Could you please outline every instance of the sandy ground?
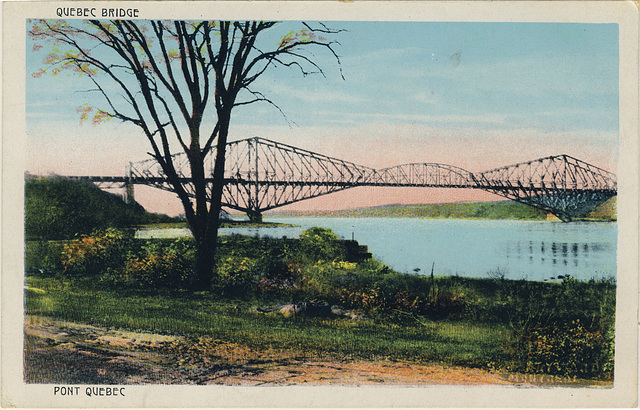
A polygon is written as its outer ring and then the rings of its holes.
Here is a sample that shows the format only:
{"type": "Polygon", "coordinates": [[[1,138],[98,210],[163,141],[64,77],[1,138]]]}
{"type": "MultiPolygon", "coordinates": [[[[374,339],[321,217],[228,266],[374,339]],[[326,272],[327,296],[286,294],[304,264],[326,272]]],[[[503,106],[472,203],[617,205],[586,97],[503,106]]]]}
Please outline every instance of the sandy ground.
{"type": "Polygon", "coordinates": [[[507,374],[471,368],[445,366],[438,364],[417,364],[393,361],[371,361],[301,355],[294,352],[270,350],[257,352],[245,346],[209,338],[189,338],[103,328],[33,316],[27,316],[25,323],[25,348],[24,375],[26,383],[115,384],[201,384],[244,385],[440,385],[517,385],[540,386],[557,385],[578,386],[609,386],[611,383],[566,379],[550,376],[507,374]]]}

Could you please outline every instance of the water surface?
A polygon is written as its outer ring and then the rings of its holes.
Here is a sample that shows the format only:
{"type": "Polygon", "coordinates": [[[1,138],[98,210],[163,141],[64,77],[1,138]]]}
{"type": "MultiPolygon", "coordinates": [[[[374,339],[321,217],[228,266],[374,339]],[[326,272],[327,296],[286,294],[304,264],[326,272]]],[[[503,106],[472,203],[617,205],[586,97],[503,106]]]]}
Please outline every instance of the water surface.
{"type": "MultiPolygon", "coordinates": [[[[476,220],[400,218],[369,217],[365,218],[333,217],[267,217],[265,222],[277,222],[299,225],[294,227],[244,228],[221,228],[220,234],[238,234],[277,237],[297,237],[305,229],[315,226],[327,227],[344,239],[354,239],[368,247],[375,257],[396,271],[429,274],[434,263],[436,275],[457,275],[471,277],[485,277],[497,274],[511,279],[550,280],[567,275],[583,280],[594,278],[616,278],[617,226],[616,222],[578,222],[568,223],[544,221],[476,220]]],[[[188,230],[174,230],[173,234],[188,234],[188,230]]]]}

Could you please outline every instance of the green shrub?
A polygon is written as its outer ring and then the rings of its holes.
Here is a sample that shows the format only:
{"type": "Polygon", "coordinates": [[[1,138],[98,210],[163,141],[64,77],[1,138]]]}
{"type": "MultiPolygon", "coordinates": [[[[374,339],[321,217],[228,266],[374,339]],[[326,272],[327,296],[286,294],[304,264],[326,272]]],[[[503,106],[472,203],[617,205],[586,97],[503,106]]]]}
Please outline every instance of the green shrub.
{"type": "MultiPolygon", "coordinates": [[[[356,274],[355,269],[358,264],[342,261],[327,261],[319,260],[316,264],[304,266],[301,273],[300,282],[300,290],[304,298],[313,300],[318,299],[323,300],[329,303],[345,303],[348,299],[347,294],[355,290],[350,288],[346,283],[348,277],[352,277],[356,274]]],[[[349,307],[357,307],[350,304],[349,307]]]]}
{"type": "Polygon", "coordinates": [[[228,257],[224,257],[219,260],[217,266],[217,281],[216,285],[222,288],[230,289],[248,285],[254,281],[258,276],[257,271],[258,262],[254,259],[243,257],[230,256],[228,257]]]}
{"type": "Polygon", "coordinates": [[[191,281],[195,256],[195,248],[192,239],[160,240],[135,240],[131,234],[114,229],[108,229],[91,235],[76,239],[62,245],[60,264],[62,276],[81,279],[86,278],[96,278],[104,285],[146,290],[171,289],[184,287],[191,281]]]}
{"type": "Polygon", "coordinates": [[[346,307],[360,310],[373,315],[401,312],[424,316],[430,319],[459,318],[465,313],[468,303],[462,291],[456,288],[434,287],[430,278],[423,276],[397,273],[389,270],[386,266],[375,260],[369,260],[359,263],[333,260],[335,261],[319,261],[312,265],[303,266],[301,277],[299,281],[301,298],[313,300],[321,300],[330,304],[339,304],[346,307]]]}
{"type": "Polygon", "coordinates": [[[511,310],[510,314],[512,330],[505,344],[505,351],[513,360],[510,370],[532,373],[544,373],[564,376],[589,378],[600,377],[609,378],[613,376],[615,309],[615,284],[608,281],[595,281],[583,282],[567,277],[560,283],[549,284],[529,282],[520,283],[517,292],[512,292],[506,307],[511,310]]]}
{"type": "Polygon", "coordinates": [[[126,257],[132,244],[132,236],[115,229],[110,228],[90,236],[84,236],[80,239],[76,239],[64,244],[61,261],[62,269],[62,273],[67,276],[83,277],[90,276],[96,276],[106,272],[109,269],[120,269],[123,265],[126,257]]]}
{"type": "Polygon", "coordinates": [[[195,259],[195,248],[191,239],[178,239],[170,242],[164,241],[147,241],[142,247],[139,253],[129,252],[123,268],[117,269],[111,274],[111,279],[114,283],[126,285],[130,287],[144,289],[175,288],[181,288],[188,284],[192,277],[193,267],[195,259]]]}
{"type": "Polygon", "coordinates": [[[613,322],[604,318],[599,318],[591,323],[583,323],[578,319],[563,323],[559,322],[544,323],[539,320],[515,326],[510,338],[506,344],[506,349],[513,359],[513,363],[509,366],[509,370],[530,373],[541,373],[571,377],[591,378],[598,377],[612,380],[613,375],[614,353],[614,339],[613,322]]]}
{"type": "Polygon", "coordinates": [[[27,241],[25,244],[25,273],[28,275],[49,276],[53,276],[59,273],[62,269],[62,262],[63,244],[58,242],[42,241],[27,241]]]}
{"type": "Polygon", "coordinates": [[[301,234],[299,245],[301,255],[306,259],[312,262],[323,261],[341,260],[344,259],[344,250],[340,243],[338,236],[333,233],[330,229],[318,227],[314,227],[306,230],[301,234]]]}

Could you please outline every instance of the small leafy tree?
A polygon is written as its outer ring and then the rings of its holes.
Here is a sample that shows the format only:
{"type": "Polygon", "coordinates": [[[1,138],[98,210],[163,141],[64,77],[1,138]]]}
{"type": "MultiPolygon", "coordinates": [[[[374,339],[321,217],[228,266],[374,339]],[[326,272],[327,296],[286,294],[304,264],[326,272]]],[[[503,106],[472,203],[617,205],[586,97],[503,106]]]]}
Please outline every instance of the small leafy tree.
{"type": "Polygon", "coordinates": [[[342,259],[344,256],[344,251],[339,241],[339,237],[328,228],[317,227],[313,227],[304,231],[300,237],[300,249],[304,257],[316,262],[320,260],[330,261],[336,259],[342,259]]]}
{"type": "Polygon", "coordinates": [[[38,78],[48,72],[54,75],[66,70],[77,73],[91,82],[103,101],[101,107],[85,106],[78,110],[82,120],[91,120],[96,124],[113,119],[136,125],[146,137],[152,149],[150,154],[159,164],[181,202],[196,243],[196,288],[208,288],[213,277],[224,180],[225,154],[232,112],[235,107],[261,102],[274,103],[262,93],[254,89],[255,81],[268,70],[278,66],[296,69],[302,74],[324,73],[310,52],[313,48],[324,49],[340,63],[333,46],[337,43],[324,37],[338,33],[322,24],[295,23],[300,26],[279,36],[267,35],[282,24],[268,21],[215,21],[37,20],[30,22],[30,36],[35,40],[34,51],[42,49],[49,51],[43,59],[44,67],[32,74],[38,78]],[[180,170],[174,162],[175,146],[188,157],[190,176],[188,182],[180,177],[180,170]],[[205,158],[214,152],[215,158],[213,175],[206,175],[205,158]]]}

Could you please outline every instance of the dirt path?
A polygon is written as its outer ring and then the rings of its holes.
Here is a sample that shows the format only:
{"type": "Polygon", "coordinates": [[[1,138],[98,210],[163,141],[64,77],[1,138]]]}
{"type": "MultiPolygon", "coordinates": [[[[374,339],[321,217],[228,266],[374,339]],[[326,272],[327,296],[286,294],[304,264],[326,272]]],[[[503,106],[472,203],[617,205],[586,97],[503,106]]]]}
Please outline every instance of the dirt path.
{"type": "Polygon", "coordinates": [[[374,361],[339,359],[315,356],[302,356],[294,352],[270,350],[256,351],[240,345],[210,338],[189,338],[103,328],[33,316],[27,316],[25,324],[25,380],[29,383],[124,384],[212,384],[235,385],[285,385],[296,384],[319,385],[480,385],[484,384],[537,385],[580,385],[607,386],[600,382],[561,379],[556,377],[493,373],[485,370],[460,367],[449,367],[437,364],[428,365],[389,361],[374,361]]]}

